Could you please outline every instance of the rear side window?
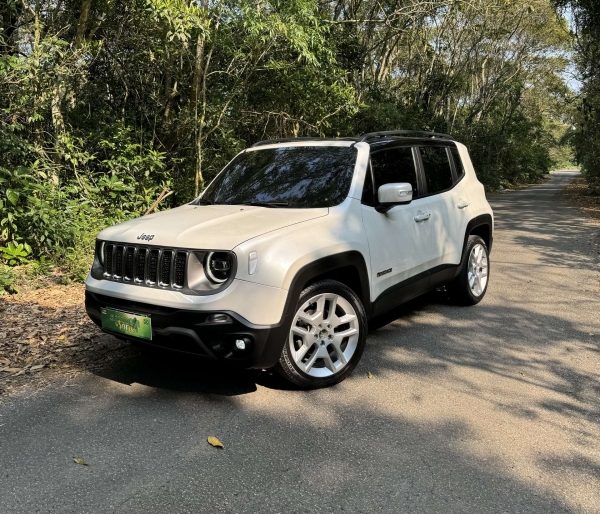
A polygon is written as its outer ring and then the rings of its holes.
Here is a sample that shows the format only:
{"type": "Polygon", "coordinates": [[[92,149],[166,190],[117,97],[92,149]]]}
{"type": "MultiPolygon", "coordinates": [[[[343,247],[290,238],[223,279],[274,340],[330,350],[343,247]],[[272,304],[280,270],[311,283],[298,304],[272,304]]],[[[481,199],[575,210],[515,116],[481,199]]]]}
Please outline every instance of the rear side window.
{"type": "Polygon", "coordinates": [[[375,184],[375,192],[382,185],[390,183],[410,183],[413,188],[413,198],[418,198],[417,174],[411,148],[405,147],[400,148],[391,148],[376,153],[371,156],[371,162],[375,184]]]}
{"type": "Polygon", "coordinates": [[[423,164],[428,194],[432,195],[450,189],[453,185],[452,173],[447,151],[445,147],[420,147],[420,151],[423,164]]]}
{"type": "Polygon", "coordinates": [[[454,162],[457,175],[457,182],[464,176],[465,170],[458,150],[455,146],[454,148],[450,148],[451,156],[454,162]]]}

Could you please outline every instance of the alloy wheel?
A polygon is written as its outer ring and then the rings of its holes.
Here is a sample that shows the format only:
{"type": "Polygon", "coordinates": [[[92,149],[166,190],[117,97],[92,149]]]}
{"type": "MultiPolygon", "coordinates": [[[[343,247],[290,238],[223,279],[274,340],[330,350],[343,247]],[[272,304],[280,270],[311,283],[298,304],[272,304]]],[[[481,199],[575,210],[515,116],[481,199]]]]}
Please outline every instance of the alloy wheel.
{"type": "Polygon", "coordinates": [[[297,367],[303,372],[313,377],[324,378],[339,372],[346,366],[356,351],[359,339],[359,322],[357,314],[351,303],[343,297],[334,293],[323,293],[312,297],[303,303],[297,311],[290,332],[288,341],[291,355],[297,367]]]}
{"type": "Polygon", "coordinates": [[[475,244],[471,250],[469,258],[468,277],[469,286],[473,295],[477,297],[482,295],[486,288],[488,277],[488,261],[487,252],[484,246],[480,244],[475,244]]]}

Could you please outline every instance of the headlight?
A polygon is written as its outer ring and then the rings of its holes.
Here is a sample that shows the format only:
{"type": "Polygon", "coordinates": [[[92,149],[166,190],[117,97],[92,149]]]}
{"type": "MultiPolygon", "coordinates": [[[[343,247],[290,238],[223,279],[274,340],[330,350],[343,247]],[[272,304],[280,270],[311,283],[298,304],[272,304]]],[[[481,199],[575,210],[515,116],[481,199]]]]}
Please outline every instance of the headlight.
{"type": "Polygon", "coordinates": [[[187,281],[189,289],[201,294],[208,294],[219,291],[227,287],[234,277],[236,272],[236,258],[234,252],[220,251],[211,251],[195,250],[190,252],[187,264],[187,281]]]}
{"type": "Polygon", "coordinates": [[[206,274],[210,281],[216,284],[220,284],[226,282],[230,276],[232,268],[232,259],[230,254],[223,252],[210,252],[206,255],[204,266],[206,274]]]}

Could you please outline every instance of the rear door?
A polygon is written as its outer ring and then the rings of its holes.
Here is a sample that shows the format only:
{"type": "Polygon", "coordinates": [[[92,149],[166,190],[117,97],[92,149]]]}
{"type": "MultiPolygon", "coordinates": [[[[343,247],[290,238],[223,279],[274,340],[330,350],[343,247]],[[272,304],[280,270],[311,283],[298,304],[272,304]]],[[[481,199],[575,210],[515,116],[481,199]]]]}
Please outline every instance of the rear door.
{"type": "Polygon", "coordinates": [[[435,268],[439,266],[456,265],[460,262],[465,231],[468,221],[468,210],[469,200],[464,179],[464,171],[456,148],[447,146],[420,146],[419,151],[419,159],[427,189],[426,196],[429,202],[431,213],[431,222],[433,233],[433,260],[430,268],[435,268]]]}
{"type": "Polygon", "coordinates": [[[363,222],[369,243],[372,279],[372,299],[374,300],[387,290],[427,270],[433,255],[433,234],[431,224],[427,216],[429,212],[429,204],[427,198],[422,197],[423,185],[418,175],[415,161],[416,150],[407,145],[372,151],[370,162],[370,168],[365,181],[362,205],[363,222]],[[396,206],[385,213],[376,212],[376,192],[381,185],[398,182],[411,183],[413,187],[413,201],[409,204],[396,206]]]}

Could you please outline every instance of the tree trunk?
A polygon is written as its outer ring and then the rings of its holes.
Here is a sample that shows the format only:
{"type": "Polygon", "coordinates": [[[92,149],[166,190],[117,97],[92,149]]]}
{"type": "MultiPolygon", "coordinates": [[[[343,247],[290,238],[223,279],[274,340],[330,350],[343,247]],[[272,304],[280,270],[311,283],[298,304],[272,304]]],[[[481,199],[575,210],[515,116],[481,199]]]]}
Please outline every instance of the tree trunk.
{"type": "Polygon", "coordinates": [[[77,30],[74,43],[75,47],[79,47],[81,44],[84,38],[88,23],[90,10],[91,6],[91,0],[82,0],[80,16],[78,22],[77,26],[77,30]]]}
{"type": "Polygon", "coordinates": [[[200,131],[196,141],[196,159],[195,182],[195,196],[197,197],[202,189],[204,188],[204,179],[202,173],[202,141],[201,137],[202,131],[200,131]]]}
{"type": "MultiPolygon", "coordinates": [[[[55,87],[51,101],[51,108],[52,122],[54,130],[55,143],[54,147],[55,153],[55,162],[59,162],[61,158],[63,151],[62,137],[65,132],[65,127],[64,120],[61,109],[61,105],[64,93],[59,82],[55,87]]],[[[58,185],[59,181],[55,168],[52,168],[50,179],[53,185],[58,185]]]]}
{"type": "Polygon", "coordinates": [[[203,126],[202,128],[203,121],[199,124],[198,115],[198,107],[200,90],[202,82],[204,69],[204,59],[205,37],[202,31],[198,36],[197,41],[192,88],[191,101],[193,102],[196,139],[196,152],[195,175],[195,196],[199,195],[201,189],[204,185],[204,181],[202,173],[202,144],[203,126]]]}

